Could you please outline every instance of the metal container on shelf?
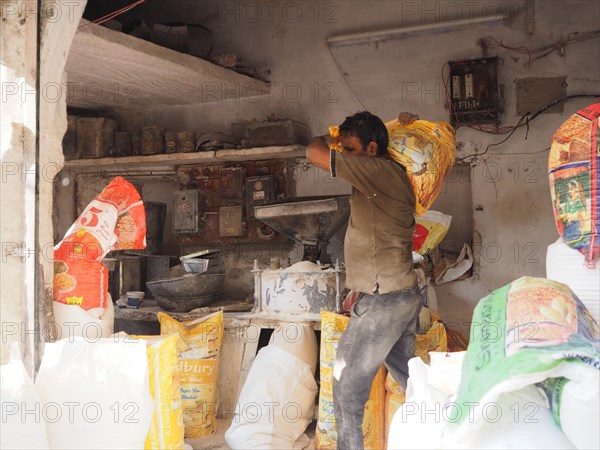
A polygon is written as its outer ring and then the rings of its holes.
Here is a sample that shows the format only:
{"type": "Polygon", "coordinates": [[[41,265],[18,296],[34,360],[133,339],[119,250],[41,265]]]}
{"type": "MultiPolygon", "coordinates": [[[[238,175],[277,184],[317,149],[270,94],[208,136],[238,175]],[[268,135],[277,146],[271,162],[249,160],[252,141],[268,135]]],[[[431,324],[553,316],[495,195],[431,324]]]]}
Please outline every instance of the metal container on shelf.
{"type": "Polygon", "coordinates": [[[176,133],[176,146],[177,152],[182,152],[186,153],[191,152],[196,152],[196,139],[195,132],[191,131],[180,131],[176,133]]]}
{"type": "Polygon", "coordinates": [[[146,213],[146,229],[147,227],[146,242],[147,246],[145,252],[143,253],[152,255],[160,253],[162,244],[165,224],[167,206],[165,203],[155,202],[144,202],[146,213]]]}
{"type": "Polygon", "coordinates": [[[79,117],[77,120],[77,151],[80,158],[101,158],[109,156],[114,146],[115,133],[119,123],[115,120],[101,117],[97,118],[79,117]]]}
{"type": "Polygon", "coordinates": [[[140,291],[141,287],[141,256],[135,255],[118,255],[118,296],[120,297],[124,295],[129,291],[140,291]]]}
{"type": "Polygon", "coordinates": [[[165,132],[165,153],[169,154],[176,153],[177,151],[177,141],[176,139],[177,133],[173,131],[169,131],[165,132]]]}
{"type": "Polygon", "coordinates": [[[138,156],[142,154],[142,135],[141,131],[137,130],[131,133],[131,137],[132,155],[134,156],[138,156]]]}
{"type": "Polygon", "coordinates": [[[164,153],[165,141],[165,128],[157,126],[151,126],[142,128],[142,146],[141,151],[142,155],[150,155],[164,153]]]}
{"type": "Polygon", "coordinates": [[[111,156],[120,157],[128,156],[132,156],[132,146],[131,133],[127,132],[115,132],[115,147],[111,152],[111,156]]]}

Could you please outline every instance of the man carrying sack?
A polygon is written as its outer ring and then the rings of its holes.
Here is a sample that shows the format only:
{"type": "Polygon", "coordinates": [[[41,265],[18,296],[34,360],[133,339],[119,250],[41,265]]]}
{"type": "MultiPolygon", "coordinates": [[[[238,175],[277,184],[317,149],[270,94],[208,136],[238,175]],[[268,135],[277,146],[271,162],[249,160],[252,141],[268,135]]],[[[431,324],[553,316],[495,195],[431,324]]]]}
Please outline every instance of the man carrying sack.
{"type": "MultiPolygon", "coordinates": [[[[414,230],[415,196],[405,168],[387,155],[388,131],[379,117],[365,111],[346,118],[337,137],[327,135],[313,138],[306,150],[307,159],[322,169],[330,171],[332,177],[343,179],[352,185],[350,219],[344,243],[347,287],[358,293],[358,300],[350,307],[351,319],[339,343],[334,371],[333,390],[339,449],[364,449],[362,427],[365,403],[368,399],[373,380],[381,364],[385,363],[394,378],[405,388],[408,377],[408,360],[414,356],[416,323],[422,303],[412,259],[412,237],[414,230]]],[[[419,118],[409,113],[401,113],[399,123],[408,124],[419,118]]]]}

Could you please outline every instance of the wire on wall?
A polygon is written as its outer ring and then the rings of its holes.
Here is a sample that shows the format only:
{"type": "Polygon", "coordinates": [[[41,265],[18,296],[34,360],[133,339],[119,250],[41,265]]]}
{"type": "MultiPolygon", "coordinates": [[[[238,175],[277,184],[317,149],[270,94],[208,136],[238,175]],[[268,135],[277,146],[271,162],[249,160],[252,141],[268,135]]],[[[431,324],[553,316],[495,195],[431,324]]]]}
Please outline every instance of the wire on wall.
{"type": "MultiPolygon", "coordinates": [[[[463,161],[467,159],[479,157],[487,153],[491,147],[498,146],[504,143],[510,139],[518,128],[525,126],[528,132],[530,123],[545,111],[560,103],[576,98],[596,98],[600,100],[600,93],[598,94],[579,94],[562,97],[550,103],[533,113],[526,113],[520,118],[517,124],[511,127],[502,127],[505,128],[510,128],[508,136],[499,142],[489,144],[483,152],[479,153],[473,153],[457,159],[457,161],[463,161]]],[[[475,127],[471,126],[470,128],[477,129],[475,130],[486,132],[475,127]]],[[[493,132],[489,134],[501,134],[506,132],[497,133],[493,132]]],[[[549,150],[551,148],[546,148],[544,152],[549,150]]],[[[507,153],[510,154],[521,154],[519,153],[507,153]]],[[[527,139],[527,132],[524,138],[527,139]]],[[[535,152],[536,153],[540,153],[543,151],[535,152]]]]}

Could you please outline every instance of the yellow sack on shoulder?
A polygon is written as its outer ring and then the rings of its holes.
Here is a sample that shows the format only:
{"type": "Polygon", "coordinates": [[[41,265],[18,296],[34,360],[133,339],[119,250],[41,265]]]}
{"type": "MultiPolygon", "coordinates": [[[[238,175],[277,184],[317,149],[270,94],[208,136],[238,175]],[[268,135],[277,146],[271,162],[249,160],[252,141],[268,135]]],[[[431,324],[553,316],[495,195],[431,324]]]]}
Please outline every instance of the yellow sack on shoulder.
{"type": "MultiPolygon", "coordinates": [[[[388,152],[391,158],[405,167],[416,197],[416,215],[421,216],[430,208],[440,193],[446,177],[454,164],[456,152],[455,132],[449,123],[443,122],[436,123],[423,120],[417,120],[408,125],[399,124],[397,118],[385,123],[389,135],[388,152]]],[[[339,135],[339,127],[331,126],[328,133],[335,138],[339,135]]],[[[336,145],[332,149],[342,151],[340,147],[336,145]]]]}
{"type": "Polygon", "coordinates": [[[388,152],[391,158],[405,167],[412,183],[416,198],[416,215],[421,216],[431,207],[441,191],[446,176],[454,164],[456,148],[454,129],[447,123],[437,123],[420,120],[415,121],[408,125],[399,125],[397,118],[386,123],[389,136],[388,152]]]}
{"type": "Polygon", "coordinates": [[[184,446],[184,431],[177,359],[177,344],[180,339],[176,334],[166,336],[130,336],[129,339],[141,339],[146,341],[149,367],[149,380],[150,390],[155,406],[151,426],[143,448],[147,450],[158,449],[171,449],[182,450],[184,446]]]}
{"type": "MultiPolygon", "coordinates": [[[[333,398],[333,372],[338,342],[349,321],[348,317],[330,312],[322,311],[320,362],[320,380],[321,384],[319,396],[318,419],[315,438],[315,448],[320,449],[337,449],[337,434],[333,398]]],[[[384,448],[384,440],[385,424],[384,420],[385,394],[385,384],[386,368],[382,365],[374,379],[369,399],[365,405],[365,415],[363,421],[364,447],[368,450],[372,450],[384,448]]]]}
{"type": "Polygon", "coordinates": [[[217,383],[218,379],[219,355],[223,333],[222,329],[223,313],[218,312],[196,320],[187,322],[180,322],[165,313],[158,313],[158,317],[161,327],[161,334],[167,334],[176,333],[182,338],[182,342],[178,349],[179,363],[180,388],[183,408],[183,420],[185,427],[185,437],[192,438],[211,435],[217,432],[217,421],[216,416],[218,405],[217,383]]]}

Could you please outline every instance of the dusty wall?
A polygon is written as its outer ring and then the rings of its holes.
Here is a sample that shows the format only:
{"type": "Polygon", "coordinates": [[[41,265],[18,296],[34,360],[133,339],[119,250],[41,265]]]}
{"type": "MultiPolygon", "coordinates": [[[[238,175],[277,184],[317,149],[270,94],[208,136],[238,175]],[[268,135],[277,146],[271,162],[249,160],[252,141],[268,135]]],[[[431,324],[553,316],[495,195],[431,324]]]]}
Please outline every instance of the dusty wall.
{"type": "Polygon", "coordinates": [[[0,186],[0,231],[2,243],[2,259],[0,267],[0,308],[2,324],[2,360],[8,356],[8,344],[19,341],[28,369],[33,366],[33,341],[30,336],[21,334],[23,329],[34,330],[34,259],[27,256],[27,249],[35,249],[35,216],[30,212],[35,212],[35,177],[30,176],[35,163],[36,123],[36,101],[35,97],[36,75],[36,42],[37,30],[35,14],[27,16],[22,9],[25,2],[16,2],[10,10],[3,7],[1,11],[2,29],[0,35],[0,72],[3,98],[0,104],[1,129],[0,136],[2,172],[2,182],[0,186]]]}
{"type": "MultiPolygon", "coordinates": [[[[345,116],[366,108],[386,119],[406,109],[430,120],[447,120],[441,73],[445,61],[483,57],[477,40],[490,35],[509,46],[537,48],[553,44],[575,33],[598,29],[600,25],[600,6],[595,1],[579,0],[564,2],[553,1],[415,2],[380,1],[296,2],[202,2],[172,1],[166,10],[163,2],[150,0],[131,12],[147,19],[165,22],[181,20],[204,23],[213,33],[216,53],[235,53],[241,56],[243,65],[269,71],[273,89],[271,94],[261,99],[237,99],[235,92],[227,94],[223,103],[115,112],[124,129],[135,129],[149,123],[159,123],[172,130],[218,131],[229,132],[229,123],[273,114],[306,122],[315,134],[324,132],[327,125],[339,123],[345,116]],[[324,39],[332,35],[457,21],[510,10],[515,11],[509,25],[472,25],[464,29],[383,42],[378,44],[329,50],[324,39]],[[524,9],[527,3],[535,5],[535,13],[524,9]]],[[[593,100],[570,100],[558,113],[542,114],[528,129],[520,129],[504,144],[487,148],[505,137],[486,134],[464,127],[458,131],[459,157],[470,163],[448,182],[435,208],[452,212],[455,217],[449,240],[459,249],[473,228],[474,249],[478,258],[477,277],[438,287],[439,304],[446,321],[456,322],[466,330],[473,306],[482,296],[522,275],[545,276],[545,248],[558,237],[554,224],[546,175],[547,153],[553,131],[571,114],[593,100]]],[[[599,39],[594,39],[563,48],[565,53],[553,52],[527,66],[527,56],[499,48],[489,49],[488,56],[500,56],[499,82],[504,96],[502,125],[517,124],[515,84],[517,78],[567,76],[567,94],[596,93],[600,91],[599,39]]],[[[298,196],[348,193],[347,185],[327,179],[327,173],[304,167],[301,162],[294,189],[298,196]]],[[[245,265],[250,261],[236,261],[245,265]]]]}
{"type": "Polygon", "coordinates": [[[53,178],[62,165],[62,137],[66,128],[66,105],[64,65],[70,44],[86,2],[43,2],[39,12],[36,3],[15,1],[2,3],[2,31],[0,39],[2,86],[3,99],[0,104],[2,120],[1,147],[2,171],[0,224],[2,244],[1,278],[2,356],[6,356],[7,343],[19,341],[29,370],[38,363],[40,354],[33,349],[47,336],[45,300],[51,295],[53,271],[52,258],[53,234],[52,224],[53,200],[53,178]],[[40,67],[37,66],[37,19],[41,13],[41,32],[40,67]],[[36,90],[39,97],[39,112],[36,105],[36,90]],[[36,138],[40,142],[36,153],[36,138]]]}

